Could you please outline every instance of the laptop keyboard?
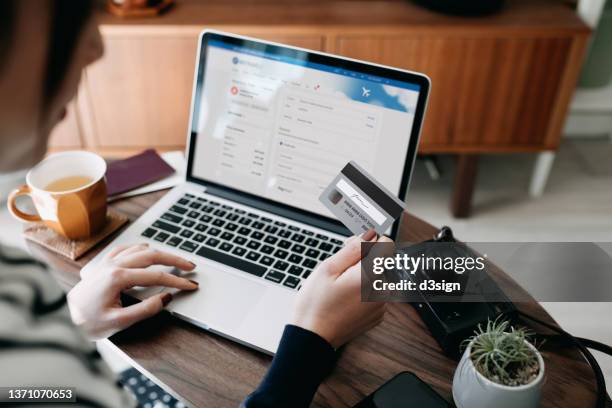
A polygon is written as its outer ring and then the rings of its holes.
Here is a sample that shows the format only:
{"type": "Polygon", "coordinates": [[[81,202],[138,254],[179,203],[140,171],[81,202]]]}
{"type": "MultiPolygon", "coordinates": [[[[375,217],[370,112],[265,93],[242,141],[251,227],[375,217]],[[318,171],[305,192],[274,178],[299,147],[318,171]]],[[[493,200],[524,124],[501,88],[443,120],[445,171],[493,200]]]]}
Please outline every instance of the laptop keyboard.
{"type": "Polygon", "coordinates": [[[344,243],[340,240],[286,223],[272,219],[203,197],[185,194],[160,217],[140,234],[145,237],[205,258],[216,261],[280,285],[297,290],[301,287],[302,280],[307,278],[320,262],[338,251],[344,243]]]}

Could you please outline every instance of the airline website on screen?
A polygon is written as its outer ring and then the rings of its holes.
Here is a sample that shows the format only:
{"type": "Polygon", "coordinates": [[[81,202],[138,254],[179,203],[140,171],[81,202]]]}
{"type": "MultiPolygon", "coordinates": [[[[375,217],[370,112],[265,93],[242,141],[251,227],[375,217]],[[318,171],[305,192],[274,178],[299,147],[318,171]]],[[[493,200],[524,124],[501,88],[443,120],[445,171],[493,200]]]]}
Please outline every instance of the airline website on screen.
{"type": "Polygon", "coordinates": [[[198,177],[322,215],[332,215],[317,199],[323,190],[350,160],[354,160],[394,193],[399,191],[419,90],[418,85],[405,83],[244,48],[210,39],[206,59],[203,90],[195,109],[200,112],[192,124],[197,135],[193,175],[198,177]]]}

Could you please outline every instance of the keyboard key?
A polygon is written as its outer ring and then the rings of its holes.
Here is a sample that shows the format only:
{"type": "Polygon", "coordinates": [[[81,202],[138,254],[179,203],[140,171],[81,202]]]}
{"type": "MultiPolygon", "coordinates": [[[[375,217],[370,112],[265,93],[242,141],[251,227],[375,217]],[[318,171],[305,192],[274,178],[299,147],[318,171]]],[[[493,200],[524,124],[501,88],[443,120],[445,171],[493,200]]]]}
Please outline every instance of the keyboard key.
{"type": "Polygon", "coordinates": [[[252,230],[250,228],[242,227],[236,232],[241,235],[248,236],[251,232],[252,230]]]}
{"type": "Polygon", "coordinates": [[[251,219],[246,217],[242,217],[238,222],[243,225],[247,225],[251,224],[252,220],[251,219]]]}
{"type": "Polygon", "coordinates": [[[225,225],[225,229],[226,229],[230,231],[235,231],[238,227],[238,225],[233,223],[229,223],[225,225]]]}
{"type": "Polygon", "coordinates": [[[265,229],[266,232],[273,234],[277,232],[278,229],[279,228],[271,225],[268,225],[265,229]]]}
{"type": "Polygon", "coordinates": [[[187,213],[187,216],[194,219],[198,219],[200,217],[201,213],[198,211],[193,210],[195,211],[189,211],[191,212],[187,213]]]}
{"type": "Polygon", "coordinates": [[[206,238],[207,237],[202,234],[198,233],[193,238],[193,240],[199,243],[203,242],[206,238]]]}
{"type": "Polygon", "coordinates": [[[235,247],[231,254],[234,254],[240,256],[244,255],[246,253],[246,249],[245,249],[241,247],[235,247]]]}
{"type": "Polygon", "coordinates": [[[225,242],[223,242],[219,247],[219,249],[225,252],[229,252],[233,247],[233,245],[229,243],[225,242]]]}
{"type": "Polygon", "coordinates": [[[303,273],[302,277],[303,279],[307,279],[310,275],[312,272],[312,270],[307,270],[303,273]]]}
{"type": "Polygon", "coordinates": [[[275,260],[271,257],[264,255],[260,260],[259,262],[263,265],[268,266],[272,265],[274,261],[275,260]]]}
{"type": "Polygon", "coordinates": [[[279,239],[273,236],[269,235],[270,236],[265,236],[267,237],[263,241],[269,244],[275,244],[278,240],[279,239]]]}
{"type": "Polygon", "coordinates": [[[251,238],[258,240],[261,240],[264,236],[264,234],[258,231],[254,231],[251,235],[251,238]]]}
{"type": "Polygon", "coordinates": [[[176,236],[172,236],[166,243],[166,245],[173,247],[175,247],[179,245],[182,241],[182,239],[176,236]]]}
{"type": "Polygon", "coordinates": [[[157,230],[152,228],[147,228],[140,234],[143,236],[149,238],[153,237],[157,232],[157,230]]]}
{"type": "Polygon", "coordinates": [[[314,260],[309,258],[307,258],[303,261],[302,265],[307,268],[313,268],[317,265],[317,261],[314,260]]]}
{"type": "Polygon", "coordinates": [[[208,202],[209,201],[205,198],[201,197],[197,197],[196,200],[197,200],[204,203],[208,202]]]}
{"type": "Polygon", "coordinates": [[[282,238],[288,238],[292,235],[291,231],[284,229],[280,231],[279,230],[278,235],[282,238]]]}
{"type": "Polygon", "coordinates": [[[170,236],[168,233],[164,232],[160,232],[155,236],[154,240],[159,242],[163,242],[170,236]]]}
{"type": "Polygon", "coordinates": [[[274,256],[280,259],[284,259],[288,256],[288,252],[284,250],[280,249],[277,249],[274,254],[274,256]]]}
{"type": "Polygon", "coordinates": [[[318,258],[319,254],[320,256],[320,251],[311,248],[306,251],[305,255],[312,258],[318,258]]]}
{"type": "Polygon", "coordinates": [[[273,251],[274,249],[275,248],[269,245],[263,245],[260,251],[261,252],[265,254],[271,254],[273,251]]]}
{"type": "Polygon", "coordinates": [[[315,234],[313,233],[314,232],[304,229],[301,230],[302,234],[303,234],[307,236],[312,236],[315,234]]]}
{"type": "Polygon", "coordinates": [[[234,212],[238,214],[244,214],[247,212],[241,209],[234,209],[234,212]]]}
{"type": "Polygon", "coordinates": [[[205,232],[208,227],[208,226],[202,223],[198,223],[194,229],[200,232],[205,232]]]}
{"type": "Polygon", "coordinates": [[[185,208],[180,206],[174,205],[169,209],[169,210],[178,214],[182,214],[181,215],[185,214],[188,210],[185,208]]]}
{"type": "Polygon", "coordinates": [[[234,209],[232,208],[234,207],[224,204],[221,206],[223,209],[230,210],[234,209]]]}
{"type": "Polygon", "coordinates": [[[291,247],[292,243],[290,241],[284,240],[280,240],[278,243],[278,245],[280,248],[287,249],[291,247]]]}
{"type": "Polygon", "coordinates": [[[286,271],[289,266],[289,264],[287,262],[279,260],[277,260],[274,265],[273,267],[281,271],[286,271]]]}
{"type": "Polygon", "coordinates": [[[219,217],[224,217],[226,215],[226,211],[221,209],[216,209],[218,210],[215,210],[213,214],[219,217]]]}
{"type": "Polygon", "coordinates": [[[211,206],[215,206],[216,207],[220,205],[220,203],[210,200],[209,203],[211,206]]]}
{"type": "Polygon", "coordinates": [[[301,275],[305,269],[301,267],[296,265],[293,265],[289,268],[288,273],[289,273],[296,276],[301,276],[301,275]]]}
{"type": "Polygon", "coordinates": [[[229,232],[225,231],[220,237],[221,239],[227,241],[231,241],[233,238],[234,236],[235,235],[229,232]]]}
{"type": "Polygon", "coordinates": [[[183,221],[183,218],[175,214],[173,214],[169,212],[167,212],[161,216],[161,220],[162,219],[173,222],[179,224],[183,221]]]}
{"type": "Polygon", "coordinates": [[[179,247],[179,248],[188,252],[194,252],[198,247],[198,245],[190,241],[184,241],[179,247]]]}
{"type": "Polygon", "coordinates": [[[191,208],[196,210],[200,208],[202,205],[202,204],[196,201],[192,202],[189,206],[191,208]]]}
{"type": "Polygon", "coordinates": [[[322,253],[320,257],[319,258],[320,261],[322,261],[326,259],[330,256],[328,253],[322,253]]]}
{"type": "Polygon", "coordinates": [[[250,218],[255,219],[259,218],[259,215],[255,213],[250,212],[247,214],[250,218]]]}
{"type": "Polygon", "coordinates": [[[321,240],[327,241],[329,238],[326,236],[322,234],[316,234],[315,237],[321,240]]]}
{"type": "Polygon", "coordinates": [[[252,261],[257,261],[261,256],[262,255],[258,253],[253,251],[249,251],[247,255],[246,254],[246,258],[252,261]]]}
{"type": "Polygon", "coordinates": [[[185,198],[180,198],[182,199],[179,199],[177,203],[181,205],[187,205],[189,202],[189,200],[185,198]]]}
{"type": "Polygon", "coordinates": [[[329,243],[325,242],[322,242],[319,246],[319,248],[320,250],[329,252],[333,247],[334,246],[329,243]]]}
{"type": "Polygon", "coordinates": [[[335,246],[332,251],[334,254],[338,252],[341,248],[340,246],[335,246]]]}
{"type": "Polygon", "coordinates": [[[291,240],[296,241],[294,242],[300,243],[304,241],[305,237],[303,235],[296,233],[295,232],[291,238],[291,240]]]}
{"type": "Polygon", "coordinates": [[[187,193],[183,196],[186,198],[193,199],[195,196],[191,194],[187,193]]]}
{"type": "Polygon", "coordinates": [[[182,225],[185,227],[190,228],[194,226],[196,222],[190,219],[186,219],[183,223],[182,225]]]}
{"type": "Polygon", "coordinates": [[[226,222],[222,219],[215,219],[212,224],[217,227],[222,227],[225,223],[226,222]]]}
{"type": "Polygon", "coordinates": [[[287,260],[288,260],[288,262],[296,264],[300,264],[303,259],[303,257],[299,255],[295,254],[291,254],[287,260]]]}
{"type": "Polygon", "coordinates": [[[279,226],[284,227],[286,226],[286,223],[279,221],[274,221],[274,224],[279,226]]]}
{"type": "Polygon", "coordinates": [[[215,247],[219,245],[220,241],[217,239],[213,237],[211,237],[206,241],[206,245],[213,247],[215,247]]]}
{"type": "Polygon", "coordinates": [[[316,247],[319,245],[319,241],[313,238],[309,238],[305,241],[305,245],[309,247],[316,247]]]}
{"type": "Polygon", "coordinates": [[[247,239],[241,236],[236,236],[233,242],[239,245],[244,245],[246,243],[247,239]]]}
{"type": "Polygon", "coordinates": [[[331,237],[330,242],[336,245],[342,246],[343,244],[343,242],[337,239],[332,238],[331,237]]]}
{"type": "Polygon", "coordinates": [[[272,219],[265,217],[261,217],[261,220],[268,223],[272,222],[272,219]]]}
{"type": "Polygon", "coordinates": [[[208,235],[214,236],[218,236],[221,232],[221,230],[217,228],[211,227],[208,231],[208,235]]]}
{"type": "Polygon", "coordinates": [[[207,206],[203,206],[201,210],[206,213],[210,213],[216,208],[211,205],[205,205],[207,206]]]}
{"type": "Polygon", "coordinates": [[[248,248],[256,250],[261,246],[261,243],[257,241],[253,240],[250,240],[247,245],[248,248]]]}
{"type": "Polygon", "coordinates": [[[288,228],[293,231],[298,231],[301,229],[298,227],[293,225],[289,225],[288,228]]]}
{"type": "Polygon", "coordinates": [[[205,214],[199,219],[203,222],[206,222],[207,223],[211,221],[212,219],[213,218],[209,215],[205,214]]]}
{"type": "Polygon", "coordinates": [[[251,227],[258,230],[264,228],[266,224],[262,222],[258,221],[256,221],[252,223],[251,227]]]}
{"type": "Polygon", "coordinates": [[[184,230],[181,231],[180,236],[184,237],[185,238],[190,238],[194,233],[193,231],[184,229],[184,230]]]}
{"type": "Polygon", "coordinates": [[[284,279],[286,275],[284,273],[277,271],[272,270],[266,275],[265,279],[278,283],[279,283],[284,279]]]}
{"type": "Polygon", "coordinates": [[[299,284],[301,280],[300,279],[293,276],[288,276],[284,282],[283,281],[283,285],[292,288],[296,288],[299,284]]]}
{"type": "Polygon", "coordinates": [[[235,221],[239,219],[241,217],[237,214],[233,213],[229,213],[225,218],[229,221],[235,221]]]}
{"type": "Polygon", "coordinates": [[[305,246],[298,244],[294,244],[291,250],[296,253],[300,253],[300,254],[304,252],[306,248],[305,246]]]}
{"type": "Polygon", "coordinates": [[[160,222],[159,220],[154,222],[152,226],[159,229],[172,233],[176,233],[181,229],[178,226],[161,221],[160,222]]]}

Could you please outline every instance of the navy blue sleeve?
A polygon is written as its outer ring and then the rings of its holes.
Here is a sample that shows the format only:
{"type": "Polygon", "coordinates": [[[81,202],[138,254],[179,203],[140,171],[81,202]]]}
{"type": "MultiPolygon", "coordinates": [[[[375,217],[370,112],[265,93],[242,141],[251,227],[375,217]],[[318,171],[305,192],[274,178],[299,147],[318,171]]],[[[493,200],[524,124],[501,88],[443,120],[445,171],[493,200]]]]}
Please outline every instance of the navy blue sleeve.
{"type": "Polygon", "coordinates": [[[325,377],[332,369],[336,360],[336,353],[332,346],[324,339],[311,331],[292,325],[287,325],[285,329],[276,354],[266,375],[258,387],[242,404],[242,408],[268,408],[285,407],[300,408],[309,406],[318,387],[325,377]]]}

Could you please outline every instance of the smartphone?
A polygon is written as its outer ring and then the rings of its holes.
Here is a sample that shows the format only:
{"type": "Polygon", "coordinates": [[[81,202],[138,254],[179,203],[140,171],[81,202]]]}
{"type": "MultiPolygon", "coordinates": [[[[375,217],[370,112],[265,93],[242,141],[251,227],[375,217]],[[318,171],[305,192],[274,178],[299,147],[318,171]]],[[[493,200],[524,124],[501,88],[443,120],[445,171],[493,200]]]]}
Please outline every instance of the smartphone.
{"type": "Polygon", "coordinates": [[[452,406],[427,384],[417,377],[414,373],[405,371],[398,374],[384,384],[363,400],[352,408],[448,408],[452,406]]]}

